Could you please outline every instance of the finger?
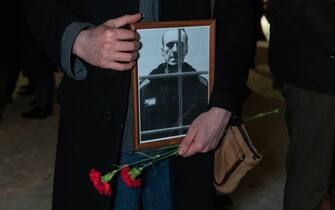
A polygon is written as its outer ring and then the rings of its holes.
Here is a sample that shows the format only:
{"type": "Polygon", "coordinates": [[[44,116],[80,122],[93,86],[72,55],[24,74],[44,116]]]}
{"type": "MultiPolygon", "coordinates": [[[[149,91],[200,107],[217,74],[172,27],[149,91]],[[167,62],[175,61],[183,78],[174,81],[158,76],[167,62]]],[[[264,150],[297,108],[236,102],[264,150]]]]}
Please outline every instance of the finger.
{"type": "Polygon", "coordinates": [[[211,139],[207,137],[209,136],[204,135],[204,133],[200,132],[198,132],[189,148],[184,154],[183,156],[186,157],[188,157],[200,152],[202,153],[207,152],[208,152],[210,147],[212,144],[210,140],[211,139]]]}
{"type": "Polygon", "coordinates": [[[135,66],[136,62],[134,61],[128,63],[124,63],[113,61],[114,62],[110,62],[108,65],[104,66],[103,67],[103,68],[110,69],[118,71],[126,71],[130,70],[135,66]]]}
{"type": "Polygon", "coordinates": [[[201,145],[197,142],[199,141],[194,140],[187,151],[184,153],[183,157],[189,157],[197,153],[202,152],[204,152],[201,149],[201,145]]]}
{"type": "Polygon", "coordinates": [[[141,47],[140,42],[136,41],[119,41],[114,44],[115,51],[120,51],[127,52],[136,51],[141,47]]]}
{"type": "Polygon", "coordinates": [[[115,37],[118,40],[139,40],[139,36],[137,32],[127,29],[117,28],[119,29],[111,28],[110,27],[110,32],[112,32],[108,35],[115,37]]]}
{"type": "Polygon", "coordinates": [[[178,154],[184,156],[184,155],[187,151],[191,145],[194,140],[194,139],[196,135],[195,129],[194,131],[190,126],[190,128],[187,133],[187,134],[180,144],[178,151],[178,154]]]}
{"type": "Polygon", "coordinates": [[[138,56],[138,54],[135,50],[135,52],[116,52],[111,55],[111,59],[112,61],[121,62],[131,62],[136,60],[138,56]]]}
{"type": "Polygon", "coordinates": [[[130,15],[125,15],[115,19],[108,20],[105,24],[111,27],[117,28],[128,25],[129,24],[133,24],[141,20],[142,16],[141,12],[136,14],[130,15]]]}

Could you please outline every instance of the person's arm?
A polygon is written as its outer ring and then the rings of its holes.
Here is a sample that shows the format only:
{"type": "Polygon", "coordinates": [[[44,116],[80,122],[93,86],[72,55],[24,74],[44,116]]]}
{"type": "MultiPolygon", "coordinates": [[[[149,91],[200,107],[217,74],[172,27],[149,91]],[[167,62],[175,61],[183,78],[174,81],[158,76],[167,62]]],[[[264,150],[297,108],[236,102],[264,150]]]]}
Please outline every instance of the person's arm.
{"type": "Polygon", "coordinates": [[[74,14],[70,10],[63,1],[49,0],[33,0],[27,2],[26,7],[27,17],[34,35],[40,43],[47,51],[50,56],[66,71],[67,75],[77,79],[84,79],[86,75],[86,70],[80,59],[92,65],[102,68],[122,71],[131,69],[135,63],[137,56],[137,51],[140,45],[138,41],[138,35],[129,29],[121,29],[120,27],[137,22],[141,19],[142,15],[138,13],[134,15],[126,15],[118,18],[112,19],[96,27],[90,23],[84,23],[74,14]],[[127,51],[126,53],[121,51],[127,51]]]}
{"type": "Polygon", "coordinates": [[[197,153],[203,153],[215,148],[222,137],[225,129],[229,121],[232,116],[240,116],[242,111],[244,89],[245,87],[248,74],[251,48],[251,36],[253,29],[253,24],[254,16],[250,0],[226,0],[224,1],[217,1],[214,10],[214,16],[216,20],[216,28],[217,32],[216,39],[216,65],[214,87],[210,99],[208,111],[198,116],[192,123],[185,138],[180,145],[178,153],[183,156],[187,157],[197,153]]]}
{"type": "Polygon", "coordinates": [[[330,56],[335,56],[335,1],[333,0],[271,0],[270,3],[271,8],[283,18],[283,19],[294,31],[302,36],[308,36],[317,41],[328,52],[330,56]]]}
{"type": "Polygon", "coordinates": [[[73,46],[76,39],[79,33],[83,30],[90,28],[94,28],[95,26],[89,23],[77,22],[72,22],[65,30],[62,37],[61,46],[61,67],[68,76],[77,80],[82,80],[86,78],[87,74],[87,70],[81,59],[73,54],[72,53],[73,46]]]}

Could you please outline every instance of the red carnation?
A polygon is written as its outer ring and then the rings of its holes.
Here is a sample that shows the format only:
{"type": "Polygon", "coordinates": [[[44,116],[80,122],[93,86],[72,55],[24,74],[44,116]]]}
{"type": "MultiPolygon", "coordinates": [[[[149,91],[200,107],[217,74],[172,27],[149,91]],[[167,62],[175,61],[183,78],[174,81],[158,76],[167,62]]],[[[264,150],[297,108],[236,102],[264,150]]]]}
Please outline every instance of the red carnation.
{"type": "Polygon", "coordinates": [[[110,188],[110,184],[107,182],[103,182],[101,178],[101,174],[100,172],[95,170],[96,169],[92,169],[89,174],[90,179],[94,186],[99,192],[101,195],[105,195],[110,196],[112,192],[110,188]]]}
{"type": "Polygon", "coordinates": [[[132,169],[128,166],[124,167],[123,167],[121,171],[121,175],[122,179],[128,187],[130,187],[135,188],[140,186],[141,184],[141,179],[137,178],[141,173],[142,169],[143,168],[134,168],[132,169]]]}

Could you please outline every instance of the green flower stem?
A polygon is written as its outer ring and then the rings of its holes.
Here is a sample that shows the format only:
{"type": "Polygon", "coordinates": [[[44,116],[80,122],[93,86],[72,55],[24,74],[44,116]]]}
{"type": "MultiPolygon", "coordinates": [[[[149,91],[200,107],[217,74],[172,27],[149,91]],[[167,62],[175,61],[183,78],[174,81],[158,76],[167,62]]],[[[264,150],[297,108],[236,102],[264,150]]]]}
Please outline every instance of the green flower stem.
{"type": "Polygon", "coordinates": [[[148,161],[149,161],[155,158],[155,155],[154,157],[146,158],[135,162],[126,164],[128,166],[132,166],[147,162],[148,161]]]}
{"type": "Polygon", "coordinates": [[[279,113],[279,109],[275,109],[273,110],[272,110],[268,112],[260,113],[250,117],[244,119],[244,123],[245,122],[256,119],[269,115],[277,113],[279,113]]]}
{"type": "Polygon", "coordinates": [[[177,150],[172,150],[174,151],[171,151],[164,153],[164,155],[157,155],[157,157],[159,156],[159,158],[153,159],[152,161],[148,162],[142,166],[140,167],[135,167],[129,172],[127,172],[131,175],[131,179],[134,180],[137,178],[146,167],[153,165],[153,163],[167,158],[169,157],[177,154],[177,150]]]}
{"type": "Polygon", "coordinates": [[[138,154],[143,156],[147,158],[151,158],[155,156],[153,155],[152,155],[142,152],[135,152],[135,154],[138,154]]]}
{"type": "Polygon", "coordinates": [[[122,168],[123,167],[119,167],[118,169],[113,170],[106,174],[102,176],[101,177],[102,182],[106,183],[112,180],[115,174],[119,172],[122,168]]]}
{"type": "MultiPolygon", "coordinates": [[[[163,147],[157,148],[156,151],[160,151],[159,152],[168,150],[169,151],[173,151],[171,150],[175,149],[179,147],[179,144],[172,144],[174,145],[170,145],[163,147]]],[[[134,152],[137,154],[141,155],[145,157],[150,158],[154,157],[155,153],[154,155],[148,154],[144,152],[134,152]]]]}
{"type": "Polygon", "coordinates": [[[175,148],[174,150],[162,153],[163,154],[158,154],[151,156],[153,157],[146,158],[142,160],[137,161],[133,163],[127,164],[128,166],[132,166],[136,165],[150,161],[153,161],[160,158],[165,156],[171,153],[172,152],[176,152],[175,148]]]}
{"type": "Polygon", "coordinates": [[[164,155],[163,155],[160,157],[151,161],[152,162],[149,162],[142,166],[141,169],[142,170],[147,167],[153,164],[154,163],[167,158],[173,156],[177,154],[177,150],[173,150],[175,151],[169,151],[169,153],[167,153],[164,155]]]}
{"type": "Polygon", "coordinates": [[[164,150],[171,149],[175,149],[179,147],[179,144],[172,144],[174,145],[170,145],[163,147],[157,149],[159,150],[164,150]]]}
{"type": "Polygon", "coordinates": [[[155,162],[156,162],[167,158],[173,156],[177,154],[177,150],[173,151],[170,151],[170,153],[168,153],[164,156],[162,156],[159,158],[152,161],[155,162]]]}

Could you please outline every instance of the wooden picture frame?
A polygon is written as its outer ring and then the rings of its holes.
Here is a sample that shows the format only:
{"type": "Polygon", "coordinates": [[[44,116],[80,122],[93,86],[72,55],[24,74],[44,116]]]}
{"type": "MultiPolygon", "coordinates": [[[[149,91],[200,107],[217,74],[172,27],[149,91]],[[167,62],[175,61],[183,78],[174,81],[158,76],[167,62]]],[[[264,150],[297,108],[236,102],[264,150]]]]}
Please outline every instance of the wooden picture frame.
{"type": "Polygon", "coordinates": [[[209,98],[213,86],[214,76],[215,44],[215,20],[197,20],[193,21],[154,22],[150,23],[139,23],[132,25],[132,29],[139,33],[142,46],[139,52],[139,57],[137,63],[132,72],[132,93],[134,120],[134,150],[153,149],[179,143],[184,137],[191,122],[201,113],[206,111],[209,98]]]}

